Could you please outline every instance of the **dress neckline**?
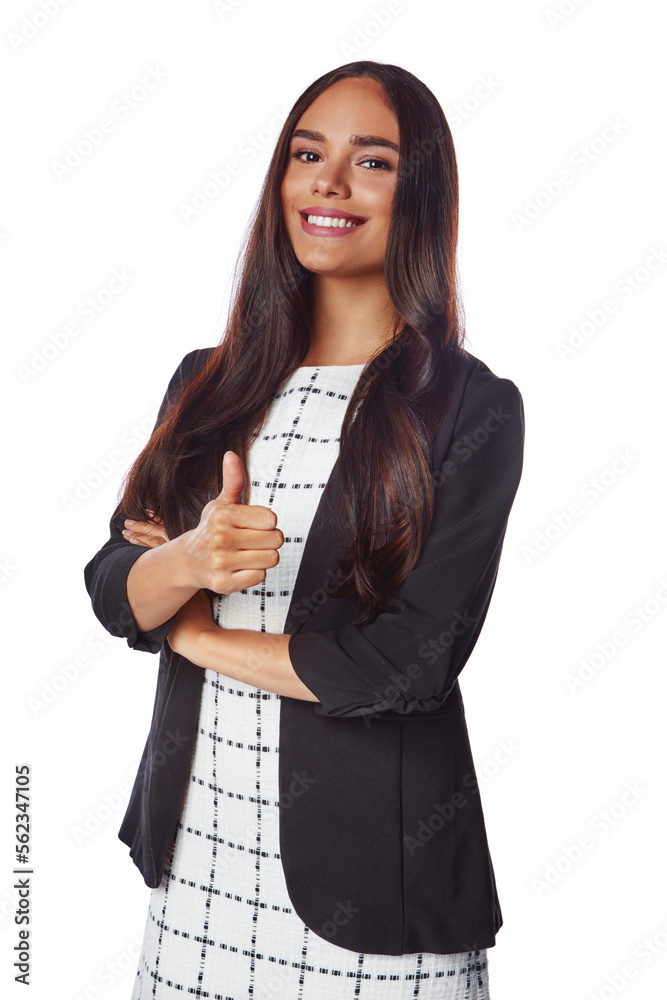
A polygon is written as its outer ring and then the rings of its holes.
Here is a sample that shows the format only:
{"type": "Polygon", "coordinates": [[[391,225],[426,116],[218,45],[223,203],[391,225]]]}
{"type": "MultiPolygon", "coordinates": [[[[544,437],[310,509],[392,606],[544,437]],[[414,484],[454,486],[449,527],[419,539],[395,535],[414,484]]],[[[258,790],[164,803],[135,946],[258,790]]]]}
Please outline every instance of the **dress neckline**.
{"type": "Polygon", "coordinates": [[[361,363],[342,365],[303,365],[298,367],[295,371],[321,369],[348,369],[365,367],[366,361],[361,363]]]}

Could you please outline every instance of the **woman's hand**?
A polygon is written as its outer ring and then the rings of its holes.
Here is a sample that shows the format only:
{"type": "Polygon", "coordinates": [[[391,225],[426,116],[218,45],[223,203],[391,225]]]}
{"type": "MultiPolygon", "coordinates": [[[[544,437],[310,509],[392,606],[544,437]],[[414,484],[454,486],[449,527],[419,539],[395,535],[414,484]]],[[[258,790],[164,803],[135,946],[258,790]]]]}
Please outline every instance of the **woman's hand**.
{"type": "Polygon", "coordinates": [[[132,543],[154,551],[148,551],[133,563],[127,578],[127,596],[138,630],[145,632],[157,628],[168,620],[199,590],[208,590],[219,595],[226,595],[256,586],[266,579],[266,570],[279,563],[278,549],[284,544],[283,532],[277,528],[276,513],[268,507],[240,503],[245,481],[241,459],[232,451],[227,451],[223,457],[223,490],[203,508],[198,526],[168,539],[160,518],[147,511],[150,521],[125,522],[124,538],[132,543]]]}
{"type": "Polygon", "coordinates": [[[206,631],[215,630],[219,628],[214,621],[208,595],[203,590],[199,590],[194,596],[183,605],[177,613],[176,618],[167,636],[167,640],[173,651],[197,663],[196,655],[197,643],[202,633],[206,631]]]}
{"type": "Polygon", "coordinates": [[[153,548],[163,544],[169,540],[161,519],[151,511],[146,512],[152,520],[144,521],[125,519],[124,524],[125,528],[122,532],[124,538],[132,543],[153,548]]]}
{"type": "Polygon", "coordinates": [[[186,585],[209,590],[217,594],[226,595],[256,586],[266,579],[266,570],[276,566],[279,561],[278,549],[284,544],[284,534],[277,527],[276,513],[266,506],[241,504],[240,500],[245,483],[244,471],[240,458],[233,451],[227,451],[223,457],[223,488],[220,494],[204,507],[198,527],[185,532],[176,540],[182,557],[183,579],[186,585]]]}

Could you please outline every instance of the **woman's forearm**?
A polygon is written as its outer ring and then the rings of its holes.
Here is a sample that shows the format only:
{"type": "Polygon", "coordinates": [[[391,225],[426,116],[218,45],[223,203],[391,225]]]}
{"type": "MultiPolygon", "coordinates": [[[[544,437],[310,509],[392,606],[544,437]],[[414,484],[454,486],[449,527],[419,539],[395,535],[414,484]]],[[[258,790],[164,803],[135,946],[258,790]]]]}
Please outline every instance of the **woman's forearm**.
{"type": "MultiPolygon", "coordinates": [[[[228,629],[214,626],[199,630],[194,637],[188,637],[187,644],[178,649],[178,641],[173,642],[179,652],[198,665],[218,672],[248,685],[288,697],[315,702],[320,701],[300,679],[294,670],[288,651],[289,634],[267,633],[244,629],[228,629]]],[[[169,640],[171,645],[172,637],[170,632],[169,640]]]]}
{"type": "Polygon", "coordinates": [[[181,536],[154,548],[149,548],[133,563],[127,578],[127,595],[131,610],[139,630],[143,632],[156,628],[170,619],[200,588],[187,577],[186,562],[181,536]]]}

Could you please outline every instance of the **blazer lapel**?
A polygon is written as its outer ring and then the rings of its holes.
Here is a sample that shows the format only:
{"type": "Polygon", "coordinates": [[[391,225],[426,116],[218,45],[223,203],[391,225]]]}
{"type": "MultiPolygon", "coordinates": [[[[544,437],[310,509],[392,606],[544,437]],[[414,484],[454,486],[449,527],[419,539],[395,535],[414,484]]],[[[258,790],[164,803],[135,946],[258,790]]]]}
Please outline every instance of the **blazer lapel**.
{"type": "Polygon", "coordinates": [[[336,565],[336,559],[342,555],[348,541],[338,522],[337,514],[341,493],[341,485],[339,473],[339,460],[337,457],[321,496],[306,541],[296,578],[283,632],[291,634],[298,633],[305,625],[307,630],[316,627],[321,630],[340,624],[341,620],[346,620],[350,609],[354,615],[358,602],[356,595],[348,598],[332,600],[330,595],[340,583],[342,575],[336,565]]]}

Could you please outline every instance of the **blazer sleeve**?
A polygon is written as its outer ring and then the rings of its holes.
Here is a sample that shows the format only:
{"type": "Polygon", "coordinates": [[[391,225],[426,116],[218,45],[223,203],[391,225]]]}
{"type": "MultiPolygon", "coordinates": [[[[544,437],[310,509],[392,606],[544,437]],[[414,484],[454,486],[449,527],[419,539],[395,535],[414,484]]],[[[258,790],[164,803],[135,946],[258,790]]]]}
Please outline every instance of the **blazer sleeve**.
{"type": "Polygon", "coordinates": [[[376,716],[388,711],[401,714],[435,711],[445,702],[477,641],[495,584],[507,523],[521,476],[523,462],[524,412],[522,397],[514,382],[491,374],[480,386],[478,379],[469,378],[445,458],[435,472],[435,505],[432,526],[417,562],[402,584],[388,595],[395,610],[380,613],[373,622],[359,626],[351,624],[319,632],[314,629],[291,634],[287,648],[295,672],[317,697],[314,713],[334,717],[376,716]]]}
{"type": "MultiPolygon", "coordinates": [[[[149,548],[128,542],[122,535],[123,523],[126,516],[118,505],[110,521],[110,537],[84,568],[85,585],[91,600],[94,613],[103,626],[113,635],[126,638],[128,645],[134,649],[155,653],[160,650],[175,618],[175,613],[170,619],[154,629],[144,632],[138,630],[127,596],[127,578],[133,563],[146,552],[149,548]]],[[[193,372],[198,360],[202,360],[211,349],[191,351],[183,359],[171,379],[160,406],[153,433],[164,417],[169,403],[185,378],[193,372]]]]}

